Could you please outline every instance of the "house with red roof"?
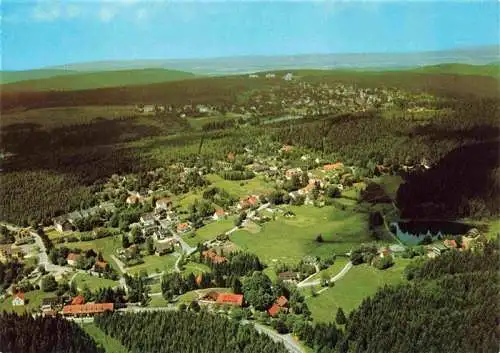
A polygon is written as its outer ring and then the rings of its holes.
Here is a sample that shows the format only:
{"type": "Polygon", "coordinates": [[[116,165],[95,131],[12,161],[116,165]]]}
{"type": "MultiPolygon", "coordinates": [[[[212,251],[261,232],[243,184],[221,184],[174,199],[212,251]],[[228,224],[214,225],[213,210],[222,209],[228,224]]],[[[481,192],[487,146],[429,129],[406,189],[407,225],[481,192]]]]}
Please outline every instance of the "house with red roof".
{"type": "Polygon", "coordinates": [[[191,227],[189,223],[185,222],[186,223],[181,223],[177,225],[177,232],[181,233],[185,233],[190,231],[191,229],[191,227]]]}
{"type": "Polygon", "coordinates": [[[102,270],[104,271],[109,266],[107,262],[105,261],[96,261],[94,265],[95,270],[102,270]]]}
{"type": "Polygon", "coordinates": [[[323,170],[327,172],[336,170],[341,169],[344,167],[343,163],[339,162],[335,163],[329,164],[326,164],[324,165],[323,170]]]}
{"type": "Polygon", "coordinates": [[[85,299],[82,295],[78,295],[74,297],[71,302],[71,305],[81,305],[85,304],[85,299]]]}
{"type": "Polygon", "coordinates": [[[210,261],[214,264],[218,264],[223,263],[227,261],[227,259],[223,256],[218,255],[213,249],[209,249],[211,250],[206,250],[201,253],[202,257],[206,259],[210,259],[210,261]]]}
{"type": "Polygon", "coordinates": [[[15,306],[21,306],[25,305],[25,296],[23,292],[17,292],[13,297],[12,301],[12,305],[15,306]]]}
{"type": "Polygon", "coordinates": [[[62,314],[70,316],[87,316],[114,310],[114,303],[97,303],[99,304],[89,303],[91,304],[75,305],[67,305],[63,307],[62,314]]]}
{"type": "Polygon", "coordinates": [[[79,254],[73,253],[69,253],[66,259],[68,264],[68,265],[72,266],[76,266],[76,264],[81,255],[79,254]]]}
{"type": "Polygon", "coordinates": [[[164,197],[157,200],[156,199],[155,205],[155,209],[158,210],[167,210],[171,208],[172,206],[172,201],[170,198],[164,197]]]}
{"type": "Polygon", "coordinates": [[[217,297],[216,303],[219,304],[226,304],[238,306],[242,307],[244,297],[242,294],[224,293],[220,293],[217,297]]]}
{"type": "Polygon", "coordinates": [[[240,209],[244,209],[249,208],[253,206],[255,206],[259,204],[259,199],[257,196],[253,195],[252,195],[241,199],[238,205],[239,210],[240,209]]]}
{"type": "Polygon", "coordinates": [[[228,160],[232,162],[235,160],[235,154],[233,152],[229,152],[227,156],[228,160]]]}
{"type": "Polygon", "coordinates": [[[271,317],[275,317],[277,316],[279,312],[287,312],[288,310],[288,300],[285,296],[280,296],[267,311],[268,313],[271,317]]]}
{"type": "Polygon", "coordinates": [[[215,221],[222,219],[225,217],[226,213],[223,209],[217,209],[214,213],[212,217],[215,221]]]}
{"type": "Polygon", "coordinates": [[[448,248],[450,248],[457,249],[458,247],[457,243],[455,239],[447,239],[442,243],[448,248]]]}

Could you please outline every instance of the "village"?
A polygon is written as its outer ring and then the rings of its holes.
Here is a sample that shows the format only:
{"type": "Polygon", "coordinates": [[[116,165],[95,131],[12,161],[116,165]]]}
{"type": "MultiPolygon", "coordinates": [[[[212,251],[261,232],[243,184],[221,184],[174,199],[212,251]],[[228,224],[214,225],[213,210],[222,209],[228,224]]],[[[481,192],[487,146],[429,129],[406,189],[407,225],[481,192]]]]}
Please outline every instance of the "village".
{"type": "MultiPolygon", "coordinates": [[[[366,217],[360,212],[358,204],[363,199],[375,198],[369,178],[389,177],[394,167],[385,165],[374,165],[368,176],[357,168],[345,165],[339,161],[325,161],[292,145],[275,146],[274,154],[256,154],[249,145],[241,153],[229,152],[224,160],[218,161],[210,167],[184,167],[178,164],[139,175],[113,175],[99,192],[100,202],[91,208],[77,210],[54,218],[52,225],[36,229],[1,226],[4,242],[0,247],[0,260],[24,263],[24,270],[8,288],[4,288],[4,302],[20,309],[28,304],[32,311],[47,315],[60,314],[71,317],[88,317],[105,311],[124,310],[138,310],[147,306],[173,308],[195,304],[229,310],[254,304],[245,297],[242,289],[228,288],[237,280],[219,271],[232,266],[235,258],[248,252],[258,256],[255,270],[264,269],[265,276],[281,286],[285,283],[301,293],[295,297],[277,295],[265,310],[271,319],[290,312],[310,314],[301,306],[305,297],[313,297],[331,287],[355,265],[366,263],[380,270],[393,266],[396,258],[405,263],[415,256],[435,257],[451,249],[470,249],[481,245],[482,238],[475,228],[458,240],[426,233],[420,246],[407,246],[384,227],[386,220],[374,222],[368,230],[366,217]],[[322,229],[336,228],[327,220],[325,226],[315,225],[314,230],[299,227],[300,234],[266,233],[266,229],[281,221],[284,226],[294,222],[319,223],[324,210],[339,213],[339,219],[352,218],[356,225],[338,229],[341,234],[325,234],[322,229]],[[166,282],[185,281],[194,274],[194,282],[183,289],[169,287],[166,282]],[[277,238],[290,237],[289,251],[274,245],[277,238]],[[37,301],[35,308],[27,297],[38,288],[44,293],[37,301]],[[349,238],[343,246],[332,246],[330,242],[335,236],[349,238]],[[293,248],[305,244],[319,250],[304,251],[293,248]],[[111,294],[102,296],[105,287],[112,287],[111,294]],[[370,238],[370,233],[384,234],[381,238],[370,238]],[[171,274],[181,276],[174,281],[171,274]],[[57,296],[49,296],[56,289],[57,296]]],[[[431,168],[425,163],[400,167],[414,170],[431,168]]],[[[241,273],[242,277],[252,275],[250,271],[241,273]]]]}

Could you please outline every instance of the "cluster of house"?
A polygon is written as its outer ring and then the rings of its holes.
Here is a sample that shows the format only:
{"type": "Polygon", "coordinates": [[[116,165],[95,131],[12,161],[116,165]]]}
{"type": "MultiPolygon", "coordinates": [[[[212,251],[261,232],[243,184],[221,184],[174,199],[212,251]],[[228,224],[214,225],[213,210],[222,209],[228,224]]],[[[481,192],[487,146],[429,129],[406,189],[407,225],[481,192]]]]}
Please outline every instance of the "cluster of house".
{"type": "MultiPolygon", "coordinates": [[[[72,267],[76,267],[78,262],[82,255],[78,253],[73,253],[71,252],[67,255],[66,260],[68,265],[72,267]]],[[[109,269],[109,264],[105,261],[96,260],[93,266],[93,269],[98,272],[101,272],[109,269]]]]}
{"type": "Polygon", "coordinates": [[[22,259],[25,254],[22,248],[22,245],[33,243],[35,240],[33,234],[27,229],[21,229],[14,234],[15,243],[0,244],[0,261],[6,262],[12,260],[13,258],[22,259]]]}
{"type": "MultiPolygon", "coordinates": [[[[54,316],[57,314],[61,314],[65,316],[75,316],[79,317],[84,316],[90,316],[114,310],[114,303],[85,303],[85,297],[78,295],[72,298],[68,296],[60,297],[51,297],[43,298],[40,308],[43,315],[54,316]]],[[[12,303],[13,306],[24,306],[26,301],[25,294],[22,292],[18,292],[13,296],[12,303]]]]}
{"type": "Polygon", "coordinates": [[[60,216],[53,219],[54,226],[57,231],[61,232],[65,232],[72,231],[76,229],[76,222],[81,219],[87,218],[98,214],[102,210],[112,212],[116,208],[112,202],[105,202],[97,206],[86,209],[78,210],[72,212],[65,215],[60,216]]]}

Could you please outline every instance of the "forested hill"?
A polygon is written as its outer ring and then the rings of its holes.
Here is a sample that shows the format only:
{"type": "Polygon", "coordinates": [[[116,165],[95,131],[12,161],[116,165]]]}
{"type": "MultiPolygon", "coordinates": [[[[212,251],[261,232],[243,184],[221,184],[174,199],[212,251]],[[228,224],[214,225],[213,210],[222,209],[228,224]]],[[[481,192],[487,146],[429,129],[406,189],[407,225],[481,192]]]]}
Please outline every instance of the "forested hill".
{"type": "Polygon", "coordinates": [[[163,69],[139,69],[135,70],[124,70],[97,72],[67,74],[44,78],[21,81],[2,85],[2,91],[7,92],[38,91],[65,91],[93,89],[107,87],[120,87],[134,85],[141,85],[195,78],[194,74],[188,72],[163,69]]]}
{"type": "Polygon", "coordinates": [[[350,315],[346,330],[349,352],[376,352],[399,353],[436,352],[443,353],[498,352],[500,333],[498,329],[498,315],[500,308],[500,289],[498,279],[498,265],[500,260],[497,242],[490,242],[482,252],[478,253],[451,251],[420,265],[410,266],[406,269],[406,275],[411,280],[410,284],[397,287],[387,287],[382,289],[373,297],[365,299],[359,308],[350,315]]]}
{"type": "Polygon", "coordinates": [[[21,316],[3,312],[0,316],[0,352],[5,353],[105,353],[103,349],[97,347],[93,339],[86,333],[75,323],[64,319],[60,317],[40,317],[34,318],[30,315],[25,315],[21,316]]]}
{"type": "Polygon", "coordinates": [[[198,313],[185,311],[173,312],[156,312],[134,314],[106,314],[95,319],[95,324],[107,334],[117,339],[132,353],[217,353],[232,353],[236,352],[245,353],[287,353],[286,348],[280,343],[276,343],[269,337],[259,333],[250,325],[243,325],[236,321],[204,311],[198,313]]]}

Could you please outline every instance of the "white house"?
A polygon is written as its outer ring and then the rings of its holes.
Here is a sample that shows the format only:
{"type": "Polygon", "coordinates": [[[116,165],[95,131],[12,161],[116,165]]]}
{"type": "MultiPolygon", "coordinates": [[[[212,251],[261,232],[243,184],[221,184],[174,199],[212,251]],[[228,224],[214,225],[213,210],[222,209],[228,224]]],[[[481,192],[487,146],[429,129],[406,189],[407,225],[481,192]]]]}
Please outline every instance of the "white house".
{"type": "Polygon", "coordinates": [[[226,213],[223,209],[219,209],[215,211],[212,217],[215,221],[222,219],[223,219],[226,214],[226,213]]]}
{"type": "Polygon", "coordinates": [[[23,306],[25,303],[25,297],[23,292],[19,292],[15,294],[12,300],[12,305],[15,306],[23,306]]]}

